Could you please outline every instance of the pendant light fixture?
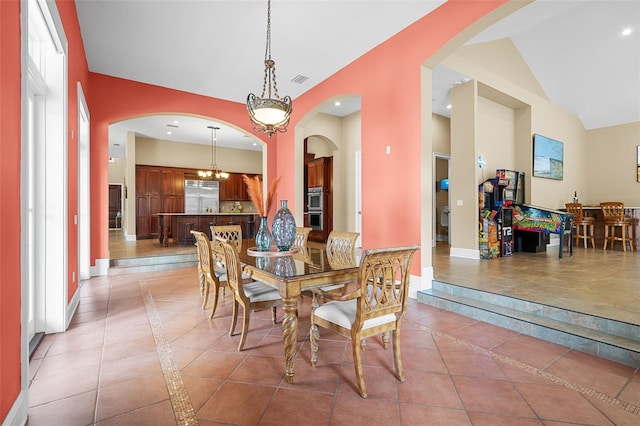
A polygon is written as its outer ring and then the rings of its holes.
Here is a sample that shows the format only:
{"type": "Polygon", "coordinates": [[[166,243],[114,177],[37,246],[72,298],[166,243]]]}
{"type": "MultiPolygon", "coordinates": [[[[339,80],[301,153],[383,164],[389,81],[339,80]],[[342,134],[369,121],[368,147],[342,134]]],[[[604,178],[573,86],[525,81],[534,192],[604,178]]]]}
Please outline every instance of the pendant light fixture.
{"type": "Polygon", "coordinates": [[[252,93],[249,94],[247,100],[247,108],[255,131],[265,132],[270,138],[273,133],[278,132],[286,132],[292,110],[292,102],[290,97],[286,96],[281,99],[278,94],[275,69],[275,61],[271,59],[271,15],[270,8],[271,0],[268,0],[267,21],[267,30],[265,56],[265,66],[263,87],[261,96],[258,97],[252,93]]]}
{"type": "Polygon", "coordinates": [[[221,128],[213,126],[207,126],[211,131],[211,163],[210,170],[206,171],[198,171],[198,175],[203,179],[210,180],[218,180],[227,179],[229,176],[229,174],[218,169],[216,161],[217,147],[217,131],[221,128]]]}

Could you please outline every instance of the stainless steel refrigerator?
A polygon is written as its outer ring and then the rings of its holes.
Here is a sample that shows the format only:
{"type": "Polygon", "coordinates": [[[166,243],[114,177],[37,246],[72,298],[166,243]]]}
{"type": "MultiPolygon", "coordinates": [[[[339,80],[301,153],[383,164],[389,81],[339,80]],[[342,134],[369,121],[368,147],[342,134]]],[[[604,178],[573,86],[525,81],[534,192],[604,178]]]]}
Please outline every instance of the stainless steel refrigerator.
{"type": "Polygon", "coordinates": [[[185,213],[219,213],[219,181],[185,180],[185,213]]]}

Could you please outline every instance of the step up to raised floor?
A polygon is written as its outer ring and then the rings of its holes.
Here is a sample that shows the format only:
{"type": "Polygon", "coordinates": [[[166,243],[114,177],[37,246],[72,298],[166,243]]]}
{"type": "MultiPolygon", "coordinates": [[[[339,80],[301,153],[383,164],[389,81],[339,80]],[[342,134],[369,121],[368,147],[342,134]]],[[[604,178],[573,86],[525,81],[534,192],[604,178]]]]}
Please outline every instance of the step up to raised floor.
{"type": "Polygon", "coordinates": [[[116,275],[132,273],[151,272],[197,267],[197,253],[190,253],[188,254],[178,254],[162,256],[154,256],[119,259],[112,259],[110,262],[109,275],[116,275]]]}
{"type": "Polygon", "coordinates": [[[450,284],[434,281],[432,289],[420,291],[417,296],[418,301],[469,317],[561,345],[637,368],[640,368],[640,326],[628,323],[567,310],[497,294],[450,284]]]}

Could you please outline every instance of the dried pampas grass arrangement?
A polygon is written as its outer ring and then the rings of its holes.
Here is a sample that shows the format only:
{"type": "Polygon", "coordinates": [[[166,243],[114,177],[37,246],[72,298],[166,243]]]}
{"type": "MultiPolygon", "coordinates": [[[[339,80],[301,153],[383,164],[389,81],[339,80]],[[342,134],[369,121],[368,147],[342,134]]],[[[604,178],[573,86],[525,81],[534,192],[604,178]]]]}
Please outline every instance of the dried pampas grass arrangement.
{"type": "Polygon", "coordinates": [[[259,176],[249,177],[243,174],[242,176],[247,188],[248,195],[255,206],[258,214],[262,217],[268,216],[277,193],[277,187],[281,177],[274,178],[269,186],[266,200],[264,197],[262,191],[262,183],[259,176]]]}

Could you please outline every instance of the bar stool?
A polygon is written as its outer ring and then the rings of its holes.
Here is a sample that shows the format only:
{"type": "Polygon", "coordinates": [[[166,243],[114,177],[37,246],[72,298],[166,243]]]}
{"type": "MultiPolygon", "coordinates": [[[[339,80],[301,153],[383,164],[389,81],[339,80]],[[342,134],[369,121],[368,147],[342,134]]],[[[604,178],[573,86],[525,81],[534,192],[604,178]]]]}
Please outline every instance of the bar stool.
{"type": "Polygon", "coordinates": [[[585,217],[582,204],[580,203],[567,203],[565,206],[567,212],[573,214],[574,218],[573,220],[574,232],[573,237],[576,242],[573,243],[577,245],[578,240],[583,240],[584,248],[588,248],[588,240],[590,240],[593,248],[595,248],[594,227],[595,219],[592,217],[585,217]]]}
{"type": "Polygon", "coordinates": [[[632,221],[624,216],[624,203],[620,202],[604,202],[600,204],[604,219],[605,225],[604,232],[604,249],[607,250],[607,243],[611,241],[611,249],[614,249],[614,245],[616,241],[622,242],[623,250],[627,252],[627,242],[629,245],[630,251],[634,251],[633,242],[633,226],[632,221]],[[621,231],[621,236],[617,236],[616,231],[619,227],[621,231]]]}
{"type": "Polygon", "coordinates": [[[189,243],[194,244],[195,240],[191,233],[192,229],[193,231],[195,226],[193,223],[188,222],[184,222],[183,224],[182,222],[181,246],[185,246],[189,243]]]}

